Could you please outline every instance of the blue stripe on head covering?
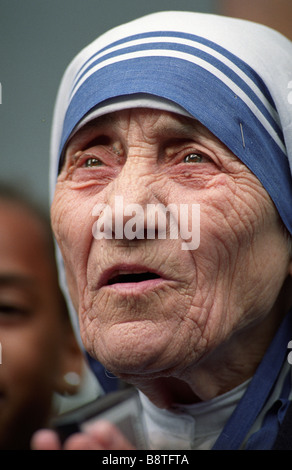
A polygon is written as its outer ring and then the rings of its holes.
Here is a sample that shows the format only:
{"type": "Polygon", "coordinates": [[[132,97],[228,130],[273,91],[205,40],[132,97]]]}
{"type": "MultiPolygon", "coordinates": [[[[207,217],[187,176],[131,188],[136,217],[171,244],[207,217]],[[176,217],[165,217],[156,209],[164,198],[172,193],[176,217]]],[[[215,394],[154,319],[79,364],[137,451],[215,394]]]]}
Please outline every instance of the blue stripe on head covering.
{"type": "Polygon", "coordinates": [[[111,44],[92,55],[82,66],[75,77],[71,91],[70,100],[64,121],[60,149],[61,153],[71,133],[83,117],[97,106],[112,98],[144,93],[167,99],[181,106],[191,115],[202,123],[228,147],[260,180],[274,202],[288,230],[292,233],[292,217],[290,205],[292,198],[291,175],[279,118],[272,98],[262,78],[245,62],[222,47],[204,38],[189,34],[170,32],[154,32],[130,36],[111,44]]]}

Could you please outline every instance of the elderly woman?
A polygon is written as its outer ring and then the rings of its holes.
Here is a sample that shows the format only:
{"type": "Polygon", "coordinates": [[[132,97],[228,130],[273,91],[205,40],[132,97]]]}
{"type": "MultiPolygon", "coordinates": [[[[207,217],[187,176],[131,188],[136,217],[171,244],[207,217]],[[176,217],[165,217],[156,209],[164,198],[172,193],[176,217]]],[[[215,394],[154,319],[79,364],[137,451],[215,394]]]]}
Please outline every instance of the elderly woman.
{"type": "MultiPolygon", "coordinates": [[[[72,309],[78,313],[81,336],[85,349],[111,372],[139,389],[151,449],[272,449],[291,399],[291,376],[287,346],[292,337],[291,298],[291,272],[292,189],[290,165],[292,156],[292,107],[288,99],[289,83],[292,79],[292,46],[290,41],[267,27],[240,20],[210,15],[175,11],[153,14],[111,30],[83,50],[72,62],[64,76],[57,99],[52,138],[52,224],[64,263],[72,309]],[[176,238],[170,235],[170,218],[166,217],[166,237],[161,237],[158,221],[159,210],[182,206],[190,210],[172,216],[179,229],[184,223],[189,235],[200,221],[200,237],[195,244],[186,246],[189,240],[180,229],[176,238]],[[148,228],[147,207],[159,208],[148,228]],[[144,217],[134,217],[138,209],[143,208],[144,217]],[[200,207],[200,216],[190,209],[200,207]],[[125,229],[130,222],[132,237],[125,229]]],[[[117,448],[118,434],[111,433],[111,441],[97,428],[92,434],[70,437],[65,448],[117,448]]],[[[60,447],[49,435],[38,435],[34,446],[60,447]]]]}

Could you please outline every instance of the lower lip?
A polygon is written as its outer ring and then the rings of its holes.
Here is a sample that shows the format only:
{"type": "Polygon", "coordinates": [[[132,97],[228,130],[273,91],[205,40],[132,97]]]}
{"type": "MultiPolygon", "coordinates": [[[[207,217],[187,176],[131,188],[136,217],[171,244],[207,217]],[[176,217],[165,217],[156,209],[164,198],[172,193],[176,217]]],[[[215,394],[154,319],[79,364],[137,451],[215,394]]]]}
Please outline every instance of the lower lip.
{"type": "Polygon", "coordinates": [[[120,292],[121,293],[134,294],[138,294],[143,293],[149,290],[153,290],[156,288],[161,286],[161,284],[165,283],[165,279],[161,278],[155,278],[157,279],[152,279],[139,282],[119,283],[104,286],[104,288],[109,289],[120,292]]]}

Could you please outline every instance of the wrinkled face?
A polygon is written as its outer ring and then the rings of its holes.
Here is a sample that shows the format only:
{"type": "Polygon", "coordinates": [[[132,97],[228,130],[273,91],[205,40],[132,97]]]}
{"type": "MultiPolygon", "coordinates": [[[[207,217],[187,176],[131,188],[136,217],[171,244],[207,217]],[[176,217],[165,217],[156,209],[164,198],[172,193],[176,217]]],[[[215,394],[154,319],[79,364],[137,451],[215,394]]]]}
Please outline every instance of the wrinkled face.
{"type": "MultiPolygon", "coordinates": [[[[100,118],[77,133],[68,145],[65,162],[58,180],[52,210],[53,227],[65,261],[68,283],[73,302],[79,314],[82,338],[87,350],[101,361],[111,371],[122,376],[178,375],[196,364],[236,332],[252,325],[267,315],[273,305],[288,271],[288,259],[287,248],[276,211],[267,194],[257,179],[225,146],[200,124],[190,119],[165,112],[141,109],[119,112],[100,118]],[[122,197],[124,208],[136,203],[146,211],[147,205],[187,204],[188,228],[192,226],[192,204],[200,204],[200,246],[196,249],[183,250],[180,229],[177,238],[168,236],[164,239],[159,237],[157,223],[155,239],[135,236],[132,240],[121,232],[121,220],[125,227],[130,218],[115,202],[116,195],[122,197]],[[105,211],[96,211],[97,203],[110,210],[104,220],[111,219],[107,227],[113,237],[97,239],[93,234],[94,224],[104,216],[105,211]]],[[[145,233],[146,217],[140,222],[145,233]]],[[[178,224],[185,222],[180,217],[178,224]]]]}

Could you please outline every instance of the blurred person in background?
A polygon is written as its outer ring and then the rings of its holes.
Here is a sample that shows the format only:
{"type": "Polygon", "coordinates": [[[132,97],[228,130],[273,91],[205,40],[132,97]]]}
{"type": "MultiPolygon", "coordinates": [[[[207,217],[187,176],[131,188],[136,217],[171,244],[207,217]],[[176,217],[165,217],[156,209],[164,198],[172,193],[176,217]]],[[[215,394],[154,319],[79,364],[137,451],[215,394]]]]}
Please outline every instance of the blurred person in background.
{"type": "Polygon", "coordinates": [[[57,397],[78,395],[82,383],[83,365],[83,357],[72,328],[66,304],[58,284],[58,276],[55,261],[53,241],[50,226],[45,216],[29,202],[24,200],[12,189],[3,185],[0,189],[0,335],[1,353],[0,376],[0,450],[18,450],[29,449],[31,436],[35,430],[47,424],[54,413],[58,413],[57,404],[64,403],[57,397]]]}

